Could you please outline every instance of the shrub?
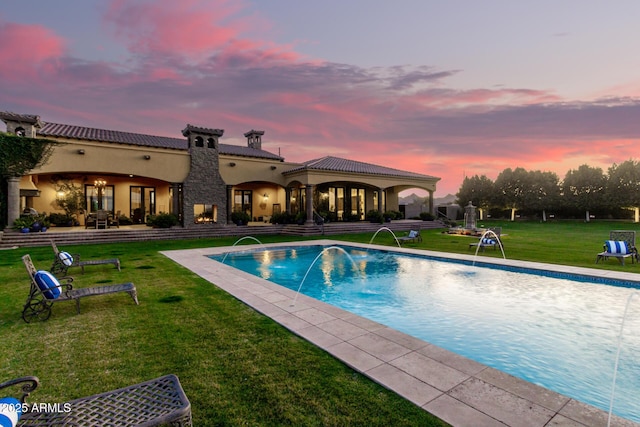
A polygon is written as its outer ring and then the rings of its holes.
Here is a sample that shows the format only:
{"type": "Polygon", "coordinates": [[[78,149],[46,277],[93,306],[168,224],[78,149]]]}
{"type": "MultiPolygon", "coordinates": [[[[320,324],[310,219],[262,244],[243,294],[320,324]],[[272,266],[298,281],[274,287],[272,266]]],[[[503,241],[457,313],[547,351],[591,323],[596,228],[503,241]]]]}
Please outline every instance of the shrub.
{"type": "Polygon", "coordinates": [[[57,226],[69,226],[73,224],[74,223],[74,219],[71,215],[67,214],[57,213],[51,213],[49,216],[49,222],[54,225],[57,226]]]}
{"type": "Polygon", "coordinates": [[[403,214],[400,212],[391,210],[389,211],[384,212],[383,217],[384,215],[385,220],[394,220],[401,219],[403,218],[403,214]]]}
{"type": "Polygon", "coordinates": [[[360,220],[360,218],[357,214],[349,213],[345,213],[343,217],[345,221],[350,222],[356,222],[360,220]]]}
{"type": "Polygon", "coordinates": [[[133,224],[133,220],[129,217],[125,215],[121,215],[117,218],[119,219],[119,224],[122,225],[131,225],[133,224]]]}
{"type": "Polygon", "coordinates": [[[306,212],[301,212],[298,212],[295,217],[295,222],[300,225],[304,224],[304,223],[306,220],[306,212]]]}
{"type": "Polygon", "coordinates": [[[337,217],[334,212],[326,211],[322,211],[318,212],[318,215],[322,217],[324,223],[333,222],[337,221],[337,217]]]}
{"type": "Polygon", "coordinates": [[[169,228],[178,224],[178,218],[174,214],[164,213],[162,212],[156,215],[149,215],[147,218],[147,225],[158,228],[169,228]]]}
{"type": "Polygon", "coordinates": [[[279,212],[281,213],[276,213],[271,216],[270,222],[273,224],[290,224],[294,222],[294,219],[290,213],[286,212],[279,212]]]}
{"type": "Polygon", "coordinates": [[[383,214],[376,210],[369,210],[366,215],[366,219],[372,223],[383,223],[384,219],[383,214]]]}
{"type": "Polygon", "coordinates": [[[238,225],[246,225],[251,219],[250,215],[245,212],[239,211],[235,211],[231,213],[231,218],[232,222],[238,225]]]}
{"type": "Polygon", "coordinates": [[[435,220],[435,216],[429,212],[421,212],[419,216],[421,220],[426,221],[433,221],[435,220]]]}
{"type": "Polygon", "coordinates": [[[16,230],[20,230],[24,228],[31,228],[34,222],[34,217],[30,216],[24,216],[14,220],[14,222],[12,228],[16,230]]]}

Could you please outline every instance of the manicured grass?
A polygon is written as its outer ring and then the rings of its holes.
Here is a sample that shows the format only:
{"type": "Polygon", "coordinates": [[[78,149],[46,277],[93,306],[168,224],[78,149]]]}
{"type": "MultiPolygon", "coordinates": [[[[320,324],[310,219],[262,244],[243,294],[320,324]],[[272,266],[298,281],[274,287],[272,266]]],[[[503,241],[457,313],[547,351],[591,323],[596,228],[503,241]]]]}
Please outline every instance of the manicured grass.
{"type": "MultiPolygon", "coordinates": [[[[618,221],[595,221],[588,223],[579,221],[533,222],[486,221],[478,224],[487,227],[502,227],[502,239],[506,258],[602,269],[636,272],[640,273],[640,266],[630,266],[631,260],[627,259],[625,266],[621,266],[617,260],[613,259],[595,264],[597,253],[602,251],[604,241],[608,239],[610,230],[635,230],[640,240],[640,224],[618,221]]],[[[406,242],[402,247],[407,247],[475,255],[475,248],[469,248],[469,243],[476,242],[479,238],[447,234],[439,230],[422,230],[423,243],[406,242]]],[[[389,232],[380,232],[373,243],[391,245],[397,245],[389,232]]],[[[501,251],[488,248],[477,256],[503,257],[501,251]]],[[[357,235],[342,237],[346,240],[369,242],[370,236],[364,241],[357,235]]]]}
{"type": "MultiPolygon", "coordinates": [[[[87,267],[85,275],[75,274],[76,286],[134,281],[138,290],[140,306],[135,306],[127,293],[87,298],[81,301],[81,315],[75,315],[75,305],[70,302],[56,303],[49,321],[26,324],[19,317],[28,291],[28,280],[20,258],[26,252],[30,253],[37,268],[49,268],[52,256],[52,248],[31,248],[0,252],[0,381],[27,375],[37,375],[42,385],[32,395],[30,402],[60,402],[129,385],[169,373],[177,374],[192,404],[194,426],[248,425],[255,426],[321,426],[370,425],[441,426],[446,425],[411,403],[362,376],[313,345],[290,333],[270,319],[259,314],[219,289],[159,254],[159,250],[203,246],[230,245],[237,239],[213,239],[209,240],[153,242],[67,247],[62,249],[80,253],[85,258],[121,258],[122,273],[110,266],[87,267]]],[[[261,237],[264,242],[284,239],[261,237]]]]}
{"type": "MultiPolygon", "coordinates": [[[[157,241],[65,247],[61,249],[82,254],[83,258],[121,258],[122,273],[109,266],[87,267],[84,275],[74,271],[76,287],[133,281],[138,289],[141,306],[135,306],[127,294],[86,298],[81,301],[82,315],[76,315],[74,303],[61,302],[54,305],[51,319],[26,325],[19,316],[28,291],[29,282],[20,258],[25,253],[31,254],[37,268],[48,269],[53,255],[50,247],[0,251],[0,381],[26,375],[37,375],[42,385],[31,397],[32,402],[59,402],[125,386],[169,373],[177,373],[192,404],[195,426],[246,425],[316,425],[321,426],[366,425],[407,425],[436,426],[444,424],[417,407],[353,371],[321,350],[301,339],[160,254],[160,250],[232,245],[238,238],[221,238],[178,241],[157,241]]],[[[596,265],[595,258],[612,229],[640,230],[639,224],[616,222],[562,222],[532,223],[486,222],[486,226],[501,226],[507,258],[625,271],[640,272],[640,265],[621,266],[615,259],[596,265]]],[[[424,230],[422,243],[407,243],[402,246],[449,252],[474,253],[468,246],[473,238],[444,234],[439,230],[424,230]]],[[[369,243],[372,233],[328,237],[347,241],[369,243]]],[[[373,243],[396,245],[390,232],[380,232],[373,243]]],[[[259,236],[263,243],[298,239],[272,236],[259,236]]],[[[500,252],[489,249],[480,256],[502,257],[500,252]]]]}

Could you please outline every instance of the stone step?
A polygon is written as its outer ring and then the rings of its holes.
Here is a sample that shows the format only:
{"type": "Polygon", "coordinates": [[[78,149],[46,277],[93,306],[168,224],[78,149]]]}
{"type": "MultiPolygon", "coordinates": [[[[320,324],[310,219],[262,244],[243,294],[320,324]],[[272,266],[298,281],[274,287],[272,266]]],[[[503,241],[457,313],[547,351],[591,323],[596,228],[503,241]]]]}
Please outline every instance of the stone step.
{"type": "Polygon", "coordinates": [[[62,245],[108,243],[129,241],[192,239],[231,236],[264,235],[284,235],[305,237],[311,236],[362,233],[369,232],[374,233],[384,226],[395,232],[404,232],[413,229],[443,228],[443,224],[437,221],[401,220],[383,224],[377,224],[362,222],[354,222],[348,223],[338,222],[321,225],[299,225],[295,224],[281,225],[239,226],[232,225],[207,227],[192,229],[179,228],[159,229],[142,227],[134,229],[82,230],[49,231],[44,233],[22,233],[10,230],[0,233],[0,248],[45,246],[50,245],[51,240],[62,245]]]}

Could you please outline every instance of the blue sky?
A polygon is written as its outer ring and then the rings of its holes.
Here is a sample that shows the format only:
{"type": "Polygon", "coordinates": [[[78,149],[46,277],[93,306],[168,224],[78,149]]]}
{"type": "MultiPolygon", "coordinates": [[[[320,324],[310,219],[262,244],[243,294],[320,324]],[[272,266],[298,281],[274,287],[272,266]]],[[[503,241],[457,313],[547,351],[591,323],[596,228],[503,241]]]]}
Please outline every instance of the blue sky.
{"type": "Polygon", "coordinates": [[[493,180],[506,167],[556,172],[560,176],[584,163],[604,168],[635,157],[640,136],[640,54],[639,1],[482,1],[376,0],[326,1],[124,0],[6,1],[0,13],[0,56],[12,59],[0,68],[0,110],[39,115],[47,121],[178,137],[186,124],[226,129],[222,142],[244,144],[242,133],[250,129],[265,130],[263,147],[292,161],[304,161],[330,154],[441,177],[436,196],[456,193],[465,175],[485,174],[493,180]]]}

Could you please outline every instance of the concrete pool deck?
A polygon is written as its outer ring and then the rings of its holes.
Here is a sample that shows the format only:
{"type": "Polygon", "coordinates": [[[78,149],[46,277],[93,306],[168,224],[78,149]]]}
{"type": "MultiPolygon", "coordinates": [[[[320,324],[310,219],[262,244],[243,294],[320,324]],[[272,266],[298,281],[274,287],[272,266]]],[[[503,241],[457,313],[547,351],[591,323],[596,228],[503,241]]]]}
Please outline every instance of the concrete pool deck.
{"type": "MultiPolygon", "coordinates": [[[[491,426],[530,427],[556,426],[577,427],[607,426],[608,413],[599,409],[512,376],[375,322],[306,296],[289,289],[212,260],[208,256],[238,250],[265,247],[261,245],[244,245],[233,247],[204,248],[187,250],[163,251],[164,255],[232,295],[257,311],[271,318],[292,332],[324,350],[352,368],[424,409],[455,427],[487,427],[491,426]]],[[[640,274],[600,270],[482,257],[478,257],[477,261],[576,274],[592,275],[628,281],[640,281],[640,274]]],[[[473,260],[474,256],[371,245],[371,248],[467,260],[473,260]]],[[[315,240],[265,245],[269,247],[300,245],[351,245],[345,241],[315,240]]],[[[614,416],[611,421],[612,426],[640,426],[640,424],[614,416]]]]}

